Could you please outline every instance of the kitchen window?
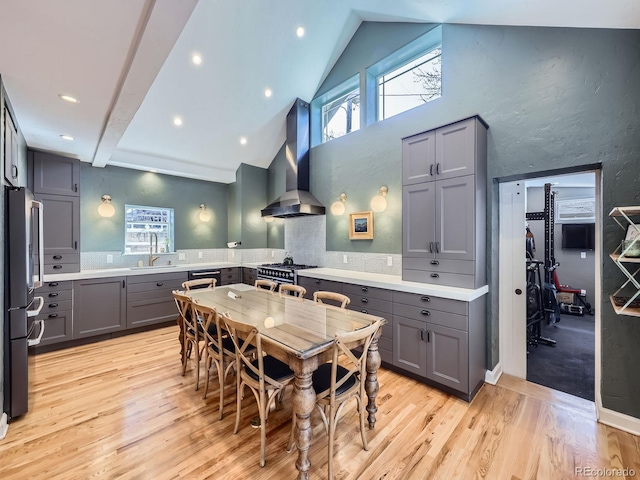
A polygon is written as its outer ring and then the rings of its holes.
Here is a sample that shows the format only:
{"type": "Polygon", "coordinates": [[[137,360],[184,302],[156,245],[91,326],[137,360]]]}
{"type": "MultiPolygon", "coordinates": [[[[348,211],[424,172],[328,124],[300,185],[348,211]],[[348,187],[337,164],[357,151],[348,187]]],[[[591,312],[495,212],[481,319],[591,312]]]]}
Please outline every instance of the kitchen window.
{"type": "Polygon", "coordinates": [[[359,76],[356,75],[350,79],[313,100],[311,104],[312,118],[320,121],[316,122],[312,121],[312,129],[314,124],[320,124],[320,132],[312,131],[312,144],[324,143],[360,129],[360,97],[359,76]]]}
{"type": "Polygon", "coordinates": [[[442,93],[442,42],[441,27],[438,26],[389,56],[367,69],[367,94],[377,97],[377,115],[369,115],[370,123],[383,120],[419,106],[441,97],[442,93]]]}
{"type": "Polygon", "coordinates": [[[174,227],[174,210],[170,208],[130,205],[125,205],[125,253],[140,254],[149,254],[151,246],[154,253],[170,253],[173,249],[174,227]]]}

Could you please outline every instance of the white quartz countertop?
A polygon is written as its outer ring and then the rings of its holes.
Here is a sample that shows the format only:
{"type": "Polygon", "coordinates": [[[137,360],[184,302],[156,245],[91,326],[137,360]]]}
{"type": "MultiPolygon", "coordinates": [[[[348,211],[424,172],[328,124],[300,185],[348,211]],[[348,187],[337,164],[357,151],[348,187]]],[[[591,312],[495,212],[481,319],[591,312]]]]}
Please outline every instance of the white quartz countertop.
{"type": "Polygon", "coordinates": [[[327,268],[315,268],[300,270],[296,273],[300,277],[305,277],[349,283],[392,290],[440,297],[449,299],[465,301],[471,301],[484,295],[489,291],[487,285],[477,289],[471,289],[434,285],[407,281],[403,281],[401,276],[361,272],[327,268]]]}
{"type": "Polygon", "coordinates": [[[123,276],[128,276],[190,271],[197,270],[236,267],[242,266],[241,264],[229,262],[216,262],[212,263],[181,264],[166,266],[117,268],[94,270],[85,270],[78,272],[44,275],[45,282],[74,280],[123,276]]]}

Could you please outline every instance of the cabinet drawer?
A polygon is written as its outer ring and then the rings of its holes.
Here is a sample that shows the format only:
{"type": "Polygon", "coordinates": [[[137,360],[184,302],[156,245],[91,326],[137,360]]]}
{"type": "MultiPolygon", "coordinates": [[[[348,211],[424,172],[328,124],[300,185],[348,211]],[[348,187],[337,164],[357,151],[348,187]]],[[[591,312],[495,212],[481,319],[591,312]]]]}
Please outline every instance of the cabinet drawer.
{"type": "Polygon", "coordinates": [[[45,330],[40,345],[40,346],[58,343],[72,339],[72,312],[69,310],[52,313],[44,317],[44,324],[45,330]]]}
{"type": "Polygon", "coordinates": [[[257,269],[243,267],[245,268],[242,269],[243,273],[242,283],[244,283],[250,285],[254,285],[257,278],[257,269]]]}
{"type": "Polygon", "coordinates": [[[298,285],[304,286],[307,291],[305,297],[312,299],[313,295],[316,291],[331,291],[337,293],[342,293],[343,283],[327,280],[304,277],[298,277],[298,285]]]}
{"type": "Polygon", "coordinates": [[[43,296],[47,296],[42,294],[45,292],[53,292],[66,290],[71,291],[72,287],[72,281],[60,281],[58,282],[44,282],[43,286],[36,290],[36,295],[43,296]]]}
{"type": "Polygon", "coordinates": [[[73,263],[80,264],[80,254],[44,254],[44,265],[59,264],[66,264],[73,263]]]}
{"type": "Polygon", "coordinates": [[[475,271],[475,262],[471,260],[453,260],[445,259],[439,260],[424,258],[412,258],[410,264],[404,269],[409,270],[415,270],[440,273],[441,272],[453,273],[469,275],[473,275],[475,271]]]}
{"type": "Polygon", "coordinates": [[[397,303],[394,307],[394,316],[400,316],[411,319],[418,320],[456,329],[468,331],[468,317],[465,315],[455,314],[443,311],[433,310],[427,307],[416,307],[397,303]]]}
{"type": "Polygon", "coordinates": [[[50,314],[59,312],[64,311],[72,311],[72,301],[70,300],[58,301],[57,299],[51,300],[45,297],[45,302],[40,314],[35,318],[39,319],[48,318],[50,314]]]}
{"type": "Polygon", "coordinates": [[[49,274],[72,273],[80,271],[80,263],[57,263],[55,264],[44,264],[44,273],[49,274]]]}
{"type": "Polygon", "coordinates": [[[379,288],[345,283],[343,285],[343,289],[342,293],[350,297],[352,302],[359,297],[376,299],[390,301],[392,300],[392,292],[393,291],[379,288]]]}
{"type": "Polygon", "coordinates": [[[372,314],[387,317],[392,313],[392,302],[358,295],[348,295],[351,301],[347,308],[359,311],[366,310],[370,312],[377,312],[372,314]]]}
{"type": "Polygon", "coordinates": [[[392,351],[393,347],[393,342],[392,337],[388,337],[382,336],[379,338],[378,345],[379,351],[384,350],[388,351],[392,351]]]}
{"type": "Polygon", "coordinates": [[[445,286],[451,286],[460,288],[475,289],[475,280],[474,275],[467,275],[441,272],[437,272],[414,270],[410,270],[403,268],[402,280],[445,286]]]}
{"type": "Polygon", "coordinates": [[[72,301],[72,290],[51,291],[47,292],[42,292],[38,290],[37,292],[37,296],[42,296],[45,302],[45,304],[53,302],[72,301]]]}
{"type": "Polygon", "coordinates": [[[403,292],[393,291],[393,297],[394,305],[393,312],[396,313],[396,308],[402,306],[401,304],[429,309],[430,310],[437,310],[464,315],[468,315],[468,302],[456,300],[446,299],[439,297],[403,292]]]}
{"type": "Polygon", "coordinates": [[[127,328],[131,328],[174,320],[177,318],[178,314],[175,303],[171,297],[163,302],[157,299],[151,300],[147,300],[132,302],[127,302],[127,328]]]}
{"type": "Polygon", "coordinates": [[[168,281],[175,280],[181,283],[187,280],[187,272],[172,272],[170,273],[159,273],[151,274],[135,275],[127,277],[127,284],[130,285],[145,283],[151,283],[168,281]]]}
{"type": "Polygon", "coordinates": [[[128,282],[127,287],[127,295],[144,292],[167,291],[169,292],[169,296],[171,296],[171,291],[176,289],[181,290],[184,281],[182,278],[176,279],[161,279],[157,279],[152,281],[139,283],[134,283],[128,282]]]}
{"type": "Polygon", "coordinates": [[[159,287],[155,290],[151,290],[135,292],[127,292],[127,302],[133,302],[151,300],[162,301],[173,298],[172,293],[173,290],[181,290],[181,287],[175,287],[167,288],[165,282],[165,286],[159,287]]]}

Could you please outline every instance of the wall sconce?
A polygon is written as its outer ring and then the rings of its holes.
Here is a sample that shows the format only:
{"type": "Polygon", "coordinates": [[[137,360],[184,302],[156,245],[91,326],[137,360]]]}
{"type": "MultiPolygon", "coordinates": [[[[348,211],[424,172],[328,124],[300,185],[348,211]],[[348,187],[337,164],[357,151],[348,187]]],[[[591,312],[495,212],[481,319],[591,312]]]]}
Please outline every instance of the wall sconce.
{"type": "Polygon", "coordinates": [[[98,208],[98,214],[103,217],[112,217],[115,213],[115,207],[111,203],[111,196],[106,194],[101,197],[102,202],[98,208]]]}
{"type": "Polygon", "coordinates": [[[345,211],[345,207],[344,203],[346,202],[347,196],[344,192],[338,198],[338,200],[334,202],[331,206],[331,210],[332,214],[338,216],[342,215],[345,211]]]}
{"type": "Polygon", "coordinates": [[[206,222],[210,221],[211,217],[211,213],[206,209],[206,205],[204,203],[199,205],[200,210],[199,217],[200,221],[205,222],[206,222]]]}
{"type": "Polygon", "coordinates": [[[380,212],[384,211],[387,207],[387,202],[385,198],[388,192],[388,186],[381,186],[379,190],[377,195],[372,198],[371,203],[371,207],[374,212],[380,212]]]}
{"type": "Polygon", "coordinates": [[[266,223],[270,223],[274,222],[275,218],[276,217],[270,216],[266,216],[261,218],[263,218],[263,219],[266,223]]]}

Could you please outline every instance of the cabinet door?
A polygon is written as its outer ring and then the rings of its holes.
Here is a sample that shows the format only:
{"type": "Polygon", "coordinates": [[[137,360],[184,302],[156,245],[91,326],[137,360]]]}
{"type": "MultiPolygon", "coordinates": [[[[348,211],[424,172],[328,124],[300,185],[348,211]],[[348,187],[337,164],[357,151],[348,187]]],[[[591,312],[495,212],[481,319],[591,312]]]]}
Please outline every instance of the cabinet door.
{"type": "Polygon", "coordinates": [[[475,176],[468,176],[439,181],[435,183],[436,188],[435,201],[436,257],[441,259],[462,260],[474,260],[475,247],[475,176]]]}
{"type": "Polygon", "coordinates": [[[74,339],[99,335],[126,329],[126,284],[124,276],[86,280],[73,281],[74,295],[74,310],[73,333],[74,339]]]}
{"type": "Polygon", "coordinates": [[[242,283],[253,286],[255,283],[257,272],[255,268],[251,268],[243,267],[242,272],[243,270],[243,274],[242,283]]]}
{"type": "Polygon", "coordinates": [[[426,330],[427,323],[421,321],[399,316],[393,316],[393,365],[407,371],[424,377],[427,375],[426,330]]]}
{"type": "Polygon", "coordinates": [[[435,154],[436,150],[435,141],[435,131],[428,132],[403,139],[403,185],[407,185],[431,181],[435,178],[435,154]]]}
{"type": "Polygon", "coordinates": [[[79,161],[75,159],[42,152],[37,152],[33,151],[33,157],[34,179],[34,193],[73,196],[79,196],[79,161]]]}
{"type": "Polygon", "coordinates": [[[18,181],[18,150],[17,133],[16,128],[9,113],[8,109],[5,105],[4,116],[5,121],[4,130],[4,148],[5,170],[5,178],[12,186],[19,186],[18,181]]]}
{"type": "Polygon", "coordinates": [[[436,235],[436,216],[435,212],[436,202],[436,183],[431,182],[403,187],[403,257],[422,257],[433,258],[436,235]]]}
{"type": "Polygon", "coordinates": [[[74,254],[79,253],[80,249],[79,241],[80,229],[79,197],[74,197],[55,195],[46,195],[40,194],[35,197],[44,203],[44,207],[43,226],[44,230],[43,234],[44,238],[44,251],[45,255],[55,255],[74,254]]]}
{"type": "Polygon", "coordinates": [[[437,179],[444,179],[475,174],[475,152],[476,138],[475,131],[477,119],[473,118],[467,120],[440,128],[435,131],[435,142],[436,148],[435,152],[437,179]]]}
{"type": "Polygon", "coordinates": [[[71,310],[62,310],[60,311],[52,312],[42,316],[44,321],[45,329],[40,345],[42,346],[67,341],[72,339],[72,314],[71,310]]]}
{"type": "Polygon", "coordinates": [[[427,323],[427,378],[446,386],[465,393],[469,393],[468,378],[468,333],[463,331],[427,323]]]}

